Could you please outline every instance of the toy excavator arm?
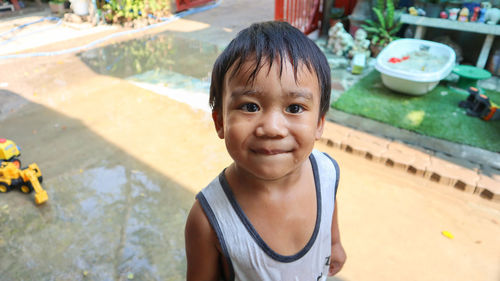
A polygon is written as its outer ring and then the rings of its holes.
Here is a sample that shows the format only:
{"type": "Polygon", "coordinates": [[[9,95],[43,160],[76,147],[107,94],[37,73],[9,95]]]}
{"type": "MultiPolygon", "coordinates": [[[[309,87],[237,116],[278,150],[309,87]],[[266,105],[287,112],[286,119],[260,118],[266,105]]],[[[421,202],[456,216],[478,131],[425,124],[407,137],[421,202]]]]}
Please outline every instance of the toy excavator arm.
{"type": "Polygon", "coordinates": [[[46,191],[42,187],[40,183],[39,176],[41,180],[41,173],[36,163],[34,163],[29,165],[26,169],[22,170],[22,177],[25,184],[21,188],[22,191],[26,193],[30,192],[32,187],[35,192],[35,204],[42,204],[48,200],[48,195],[46,191]]]}

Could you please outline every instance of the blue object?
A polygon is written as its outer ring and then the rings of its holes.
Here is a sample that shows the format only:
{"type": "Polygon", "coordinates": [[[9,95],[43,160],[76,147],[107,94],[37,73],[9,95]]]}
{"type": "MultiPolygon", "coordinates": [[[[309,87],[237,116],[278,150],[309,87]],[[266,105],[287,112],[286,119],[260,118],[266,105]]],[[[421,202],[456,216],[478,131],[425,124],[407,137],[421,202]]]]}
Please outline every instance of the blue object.
{"type": "Polygon", "coordinates": [[[480,11],[480,15],[478,21],[478,22],[483,23],[485,22],[485,17],[487,9],[486,8],[482,8],[480,11]]]}

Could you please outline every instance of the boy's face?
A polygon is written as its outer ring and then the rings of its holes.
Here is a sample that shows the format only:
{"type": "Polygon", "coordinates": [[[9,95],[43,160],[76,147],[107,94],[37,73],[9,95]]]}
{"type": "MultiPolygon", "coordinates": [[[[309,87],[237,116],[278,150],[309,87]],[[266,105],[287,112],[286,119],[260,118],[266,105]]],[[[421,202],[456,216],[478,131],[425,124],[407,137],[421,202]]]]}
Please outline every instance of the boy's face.
{"type": "Polygon", "coordinates": [[[320,90],[317,77],[314,73],[309,72],[305,66],[299,66],[296,82],[294,78],[293,68],[287,58],[284,62],[281,78],[279,72],[279,62],[275,61],[269,71],[269,65],[265,64],[258,73],[253,83],[247,83],[249,74],[254,67],[252,62],[245,62],[240,71],[231,77],[232,67],[225,77],[222,100],[222,112],[214,112],[213,117],[218,135],[224,140],[228,151],[238,168],[260,179],[271,180],[279,179],[297,170],[312,151],[315,141],[321,137],[324,123],[324,116],[319,117],[320,105],[320,90]]]}

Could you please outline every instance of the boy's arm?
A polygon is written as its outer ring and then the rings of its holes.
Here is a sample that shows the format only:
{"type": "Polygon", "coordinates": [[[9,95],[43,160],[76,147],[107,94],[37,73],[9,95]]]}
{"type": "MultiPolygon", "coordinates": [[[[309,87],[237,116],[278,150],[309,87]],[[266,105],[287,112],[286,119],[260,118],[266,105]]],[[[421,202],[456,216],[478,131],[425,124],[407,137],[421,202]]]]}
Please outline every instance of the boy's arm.
{"type": "Polygon", "coordinates": [[[340,234],[338,224],[338,217],[337,202],[335,199],[335,204],[333,216],[332,220],[331,233],[331,244],[332,246],[330,262],[329,276],[332,276],[338,273],[342,268],[346,260],[346,254],[341,243],[340,238],[340,234]]]}
{"type": "Polygon", "coordinates": [[[220,280],[220,262],[219,264],[220,255],[217,249],[217,237],[210,224],[198,201],[196,201],[191,209],[187,219],[185,230],[185,243],[187,262],[187,269],[186,280],[188,281],[205,280],[220,280]]]}

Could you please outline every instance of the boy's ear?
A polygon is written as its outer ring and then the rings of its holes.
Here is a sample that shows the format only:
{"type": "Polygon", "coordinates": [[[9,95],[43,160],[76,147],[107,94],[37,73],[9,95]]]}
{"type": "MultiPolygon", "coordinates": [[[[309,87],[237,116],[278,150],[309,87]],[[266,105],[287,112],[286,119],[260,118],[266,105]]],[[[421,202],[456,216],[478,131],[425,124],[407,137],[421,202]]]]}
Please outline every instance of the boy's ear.
{"type": "Polygon", "coordinates": [[[323,115],[323,116],[319,118],[316,131],[315,134],[315,140],[319,140],[321,137],[323,133],[324,126],[325,120],[325,115],[323,115]]]}
{"type": "Polygon", "coordinates": [[[222,117],[220,113],[218,111],[214,110],[213,112],[212,110],[212,116],[217,134],[218,134],[219,138],[224,139],[224,130],[222,117]]]}

